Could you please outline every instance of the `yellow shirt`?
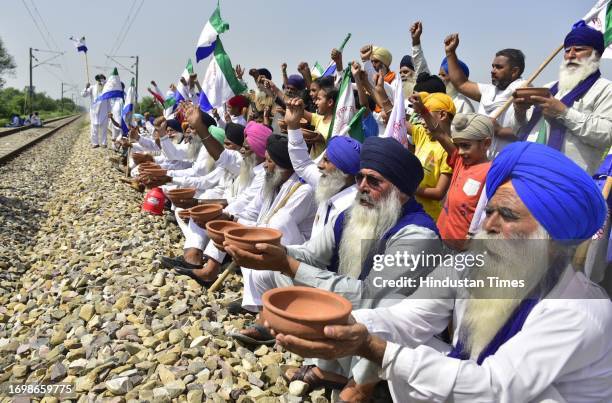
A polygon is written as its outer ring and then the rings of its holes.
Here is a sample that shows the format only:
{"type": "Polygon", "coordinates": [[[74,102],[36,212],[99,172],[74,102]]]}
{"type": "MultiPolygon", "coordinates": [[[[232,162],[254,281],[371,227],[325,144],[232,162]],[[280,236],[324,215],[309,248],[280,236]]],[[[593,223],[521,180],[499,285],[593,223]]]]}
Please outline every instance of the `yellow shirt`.
{"type": "MultiPolygon", "coordinates": [[[[414,125],[412,128],[412,136],[415,147],[415,154],[421,162],[424,172],[424,177],[419,187],[431,188],[436,187],[441,174],[447,174],[452,175],[452,169],[447,162],[447,153],[439,143],[431,138],[426,128],[421,125],[414,125]]],[[[443,202],[431,199],[422,198],[417,196],[416,199],[420,202],[427,213],[435,220],[437,220],[442,208],[443,202]]]]}
{"type": "MultiPolygon", "coordinates": [[[[326,141],[328,140],[329,130],[331,125],[332,119],[330,119],[328,123],[324,122],[324,116],[316,113],[312,113],[311,121],[310,124],[314,127],[314,131],[322,135],[326,141]]],[[[326,144],[317,144],[310,150],[310,155],[313,159],[319,156],[326,148],[326,144]]]]}

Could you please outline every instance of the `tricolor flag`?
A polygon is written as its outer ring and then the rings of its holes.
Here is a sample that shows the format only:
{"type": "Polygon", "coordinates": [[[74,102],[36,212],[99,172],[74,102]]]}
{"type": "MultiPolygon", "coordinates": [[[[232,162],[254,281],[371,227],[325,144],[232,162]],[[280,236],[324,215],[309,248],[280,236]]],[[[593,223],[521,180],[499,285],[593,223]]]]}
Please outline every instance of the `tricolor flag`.
{"type": "MultiPolygon", "coordinates": [[[[186,86],[180,80],[177,84],[177,90],[175,94],[176,101],[177,103],[185,100],[189,100],[190,98],[189,92],[189,88],[186,86]]],[[[188,60],[187,64],[181,77],[187,82],[189,81],[190,75],[194,74],[194,71],[191,59],[188,60]]]]}
{"type": "Polygon", "coordinates": [[[591,27],[603,33],[604,39],[604,43],[606,48],[602,56],[604,58],[612,59],[612,3],[608,0],[599,0],[596,4],[585,16],[582,21],[591,27]]]}
{"type": "Polygon", "coordinates": [[[176,108],[177,104],[175,96],[175,92],[172,90],[167,90],[165,98],[163,104],[164,109],[164,113],[163,113],[165,118],[168,119],[170,118],[176,108]]]}
{"type": "Polygon", "coordinates": [[[154,98],[156,100],[163,106],[165,99],[161,91],[154,81],[151,81],[151,86],[152,84],[153,88],[148,87],[147,89],[148,91],[154,98]]]}
{"type": "Polygon", "coordinates": [[[354,95],[351,83],[351,67],[349,66],[345,68],[342,74],[342,78],[338,93],[338,96],[336,100],[334,113],[330,127],[328,138],[339,134],[348,132],[348,125],[351,119],[356,112],[354,95]]]}
{"type": "Polygon", "coordinates": [[[314,66],[311,70],[311,75],[313,79],[314,79],[318,78],[322,76],[325,70],[320,64],[318,61],[316,62],[315,62],[314,66]]]}
{"type": "Polygon", "coordinates": [[[383,137],[391,137],[400,142],[403,146],[407,148],[409,143],[407,135],[406,114],[402,86],[402,82],[400,79],[396,79],[394,93],[393,108],[388,120],[383,137]]]}
{"type": "Polygon", "coordinates": [[[121,125],[123,133],[127,134],[129,130],[132,126],[132,116],[134,108],[135,100],[135,80],[136,79],[132,78],[130,86],[127,91],[126,95],[125,104],[121,114],[121,125]]]}
{"type": "Polygon", "coordinates": [[[195,54],[197,63],[211,55],[214,51],[216,46],[218,35],[229,29],[229,24],[221,19],[219,3],[203,29],[198,40],[195,54]]]}
{"type": "Polygon", "coordinates": [[[86,53],[88,49],[85,43],[85,37],[81,37],[80,41],[75,39],[71,36],[69,39],[72,41],[77,49],[78,52],[82,52],[86,53]]]}
{"type": "MultiPolygon", "coordinates": [[[[363,128],[362,121],[364,114],[365,116],[366,108],[367,107],[363,106],[352,116],[351,120],[345,129],[348,131],[349,136],[358,141],[363,142],[365,139],[365,134],[363,128]]],[[[345,134],[344,132],[339,134],[345,134]]]]}
{"type": "Polygon", "coordinates": [[[210,106],[213,108],[221,109],[226,101],[234,96],[242,93],[247,90],[246,86],[241,83],[236,76],[230,60],[223,47],[220,39],[218,39],[214,51],[214,56],[210,62],[202,83],[202,90],[205,94],[210,106]]]}
{"type": "Polygon", "coordinates": [[[124,96],[124,92],[122,88],[117,69],[115,67],[109,78],[104,85],[102,92],[96,100],[96,102],[110,99],[115,98],[119,98],[124,96]]]}

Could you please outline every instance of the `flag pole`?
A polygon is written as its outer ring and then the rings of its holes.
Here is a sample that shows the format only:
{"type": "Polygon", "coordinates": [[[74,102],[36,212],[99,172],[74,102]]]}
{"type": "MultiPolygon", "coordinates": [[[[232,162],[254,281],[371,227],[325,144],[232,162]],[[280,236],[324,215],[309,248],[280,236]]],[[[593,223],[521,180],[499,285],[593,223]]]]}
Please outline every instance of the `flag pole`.
{"type": "Polygon", "coordinates": [[[91,82],[89,80],[90,75],[89,74],[89,70],[88,61],[87,52],[84,52],[86,69],[86,76],[87,82],[91,82]]]}
{"type": "Polygon", "coordinates": [[[343,41],[338,49],[341,53],[342,52],[349,39],[351,38],[351,33],[348,33],[344,40],[343,41]]]}
{"type": "MultiPolygon", "coordinates": [[[[532,74],[525,83],[522,87],[528,87],[557,55],[565,46],[562,44],[556,48],[532,74]]],[[[513,101],[515,97],[511,96],[502,107],[501,107],[494,112],[491,117],[497,119],[509,108],[513,101]]]]}

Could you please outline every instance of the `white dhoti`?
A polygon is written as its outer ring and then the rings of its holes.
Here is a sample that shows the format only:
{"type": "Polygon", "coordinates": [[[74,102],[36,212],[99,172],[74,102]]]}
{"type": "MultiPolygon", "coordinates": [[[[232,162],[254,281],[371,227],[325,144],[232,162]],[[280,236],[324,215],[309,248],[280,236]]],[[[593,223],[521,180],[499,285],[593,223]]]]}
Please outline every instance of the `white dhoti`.
{"type": "Polygon", "coordinates": [[[92,122],[91,127],[91,137],[90,135],[92,145],[101,145],[105,146],[107,143],[106,124],[93,124],[92,122]]]}

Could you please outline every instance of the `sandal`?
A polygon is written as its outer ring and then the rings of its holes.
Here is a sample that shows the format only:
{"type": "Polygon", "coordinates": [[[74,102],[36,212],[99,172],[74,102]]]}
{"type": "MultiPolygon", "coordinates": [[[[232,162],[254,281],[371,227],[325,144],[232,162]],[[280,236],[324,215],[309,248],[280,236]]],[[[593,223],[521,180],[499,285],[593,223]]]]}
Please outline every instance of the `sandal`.
{"type": "Polygon", "coordinates": [[[209,288],[216,281],[212,281],[204,280],[200,278],[195,274],[194,274],[193,270],[181,268],[182,267],[174,267],[174,271],[179,274],[187,276],[191,278],[196,281],[199,285],[205,288],[209,288]]]}
{"type": "Polygon", "coordinates": [[[181,256],[176,258],[172,258],[164,256],[161,256],[160,260],[163,267],[167,269],[180,268],[186,270],[192,270],[199,269],[203,267],[202,265],[196,265],[188,262],[181,256]]]}
{"type": "Polygon", "coordinates": [[[233,338],[246,344],[253,345],[273,345],[276,343],[276,339],[274,337],[264,326],[260,324],[254,323],[251,327],[246,329],[254,329],[258,332],[262,339],[257,339],[244,334],[239,332],[234,332],[228,333],[228,337],[229,336],[233,338]]]}
{"type": "Polygon", "coordinates": [[[306,393],[320,388],[333,389],[343,389],[349,381],[343,382],[336,382],[328,380],[322,379],[313,372],[313,368],[317,365],[310,364],[301,366],[295,374],[289,379],[285,372],[284,377],[290,382],[297,380],[304,382],[309,385],[306,393]]]}

